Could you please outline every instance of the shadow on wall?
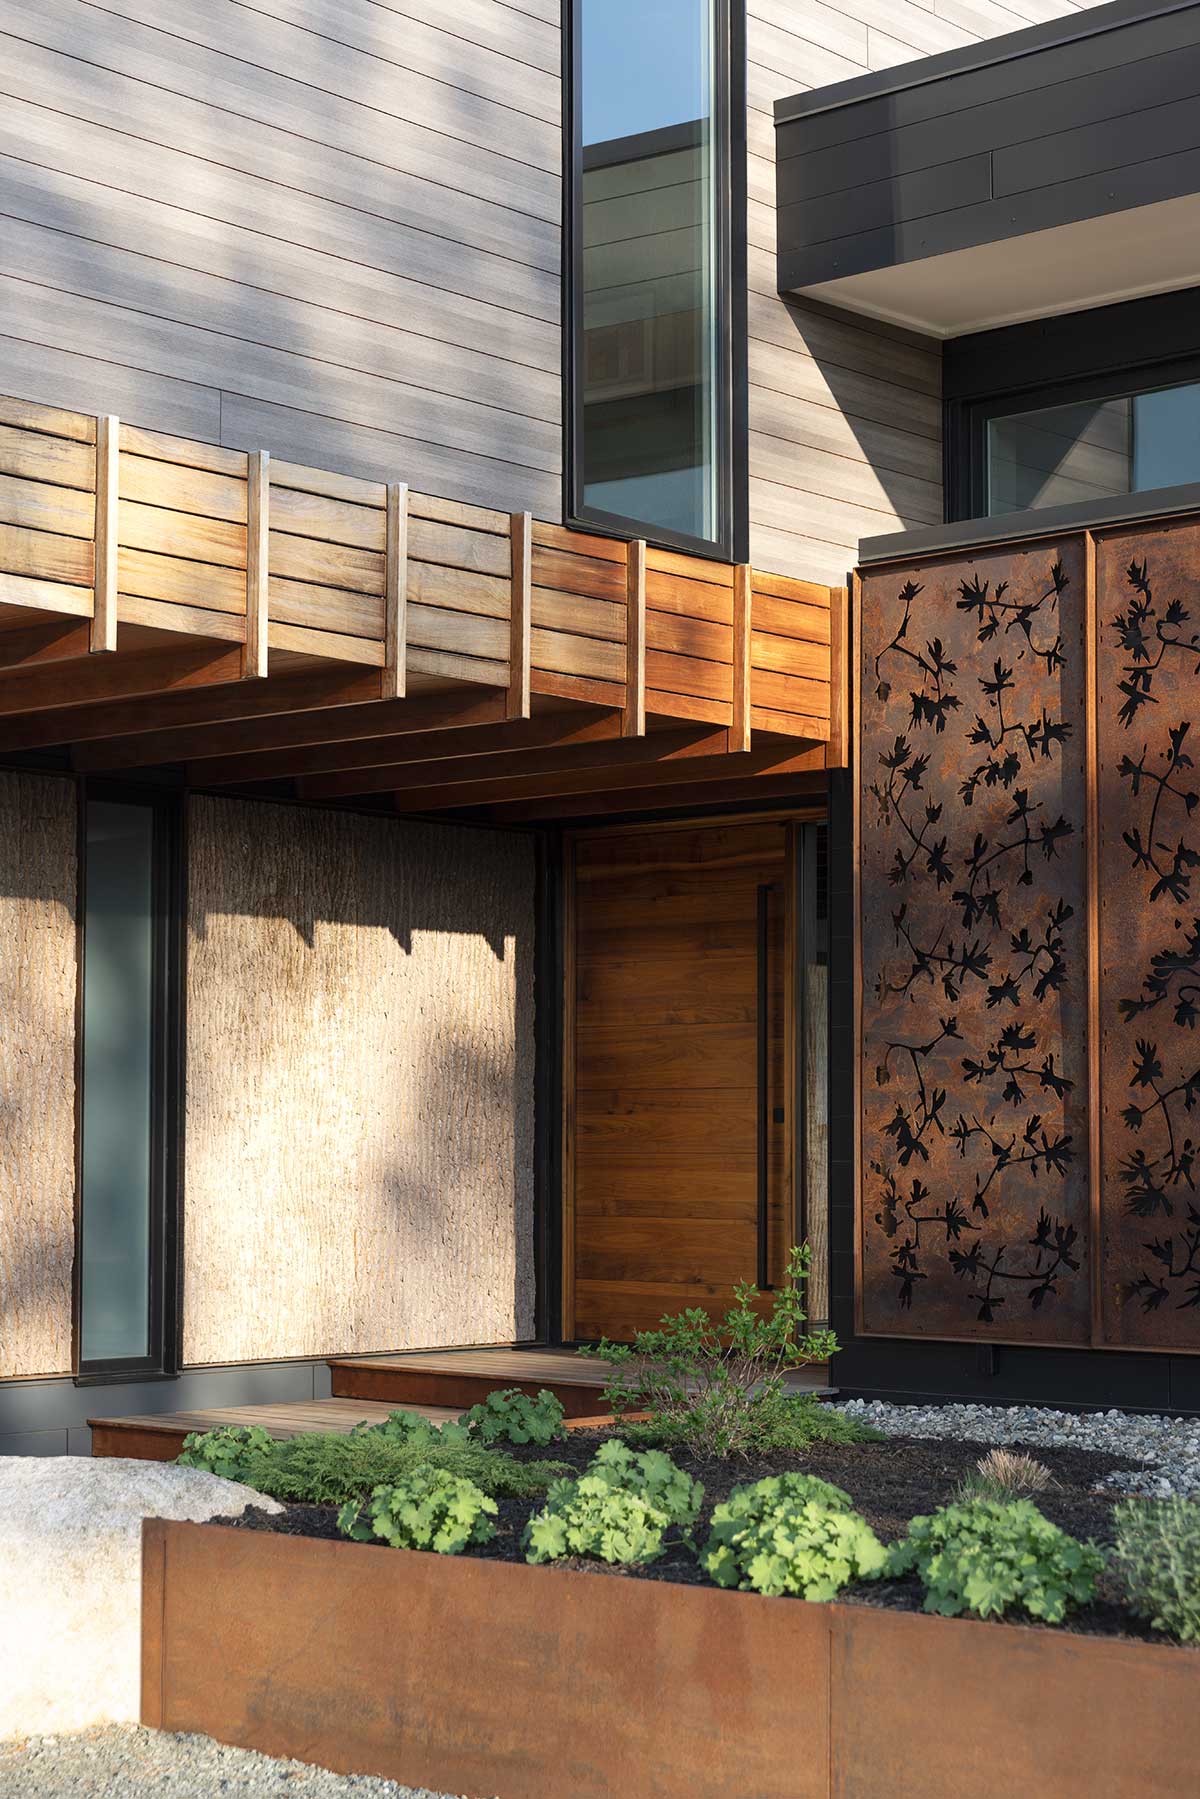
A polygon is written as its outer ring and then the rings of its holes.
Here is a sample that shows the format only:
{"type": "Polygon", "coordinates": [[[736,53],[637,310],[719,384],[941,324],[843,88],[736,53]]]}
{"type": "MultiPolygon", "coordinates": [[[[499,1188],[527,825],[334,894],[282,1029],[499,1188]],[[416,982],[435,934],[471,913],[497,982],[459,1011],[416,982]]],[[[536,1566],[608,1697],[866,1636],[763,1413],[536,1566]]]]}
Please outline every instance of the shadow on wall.
{"type": "Polygon", "coordinates": [[[532,840],[521,836],[201,797],[190,807],[185,1359],[189,1364],[520,1339],[533,1331],[533,996],[534,866],[532,840]]]}
{"type": "MultiPolygon", "coordinates": [[[[0,131],[6,218],[0,241],[0,331],[15,340],[3,390],[91,411],[117,411],[139,424],[287,457],[505,508],[557,506],[560,457],[558,126],[503,103],[504,70],[550,90],[552,77],[477,49],[465,61],[449,33],[410,42],[415,27],[384,8],[361,8],[336,23],[336,38],[236,5],[177,10],[170,35],[132,17],[44,8],[32,41],[5,38],[6,100],[0,131]],[[469,92],[471,67],[485,63],[494,95],[469,92]],[[427,68],[431,41],[445,38],[446,69],[427,68]]],[[[555,40],[554,28],[522,17],[512,30],[555,40]]]]}

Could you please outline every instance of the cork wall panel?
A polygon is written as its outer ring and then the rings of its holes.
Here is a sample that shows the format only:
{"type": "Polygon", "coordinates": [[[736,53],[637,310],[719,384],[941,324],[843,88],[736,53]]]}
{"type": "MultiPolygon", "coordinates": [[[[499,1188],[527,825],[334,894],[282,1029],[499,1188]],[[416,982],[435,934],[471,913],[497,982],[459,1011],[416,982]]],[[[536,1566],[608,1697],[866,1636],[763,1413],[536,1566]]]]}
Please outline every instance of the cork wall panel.
{"type": "Polygon", "coordinates": [[[188,1364],[514,1340],[533,1335],[533,865],[531,844],[517,836],[196,797],[189,815],[189,940],[184,1353],[188,1364]]]}
{"type": "Polygon", "coordinates": [[[1090,1330],[1085,803],[1085,570],[1082,538],[868,573],[861,583],[861,682],[860,759],[862,1034],[860,1308],[866,1331],[1026,1342],[1086,1344],[1090,1330]]]}
{"type": "Polygon", "coordinates": [[[70,1373],[74,1236],[74,1048],[76,981],[75,891],[77,854],[75,788],[68,780],[0,772],[0,1378],[70,1373]]]}
{"type": "Polygon", "coordinates": [[[1100,839],[1099,949],[1100,953],[1102,1219],[1101,1321],[1104,1341],[1142,1347],[1200,1351],[1200,821],[1199,746],[1200,609],[1195,600],[1200,528],[1193,519],[1101,537],[1096,551],[1098,812],[1100,839]]]}

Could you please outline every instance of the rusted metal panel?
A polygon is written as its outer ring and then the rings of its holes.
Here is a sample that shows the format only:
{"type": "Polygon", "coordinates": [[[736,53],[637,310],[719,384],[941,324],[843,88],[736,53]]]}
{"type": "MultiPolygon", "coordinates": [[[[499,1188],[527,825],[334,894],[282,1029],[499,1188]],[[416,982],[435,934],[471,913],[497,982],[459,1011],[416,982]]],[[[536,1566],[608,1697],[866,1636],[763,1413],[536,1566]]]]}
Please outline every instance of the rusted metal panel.
{"type": "Polygon", "coordinates": [[[861,850],[861,1164],[859,1278],[860,1325],[865,1332],[1059,1344],[1086,1344],[1090,1332],[1085,811],[1085,563],[1083,538],[1076,537],[865,573],[861,581],[858,795],[861,850]]]}
{"type": "Polygon", "coordinates": [[[1097,543],[1098,680],[1097,715],[1100,840],[1100,1006],[1102,1049],[1102,1250],[1101,1315],[1105,1342],[1162,1349],[1200,1350],[1200,824],[1200,606],[1196,599],[1200,562],[1200,523],[1188,520],[1108,534],[1097,543]]]}
{"type": "Polygon", "coordinates": [[[1194,1651],[1024,1627],[842,1606],[833,1608],[831,1799],[1011,1799],[1082,1799],[1194,1799],[1200,1755],[1200,1709],[1195,1702],[1200,1671],[1194,1651]]]}
{"type": "Polygon", "coordinates": [[[143,1690],[154,1723],[170,1731],[201,1731],[227,1743],[478,1799],[633,1799],[826,1798],[829,1755],[829,1608],[672,1584],[199,1526],[148,1521],[143,1539],[148,1568],[163,1545],[162,1578],[147,1581],[145,1605],[153,1610],[143,1643],[161,1671],[146,1669],[143,1690]]]}

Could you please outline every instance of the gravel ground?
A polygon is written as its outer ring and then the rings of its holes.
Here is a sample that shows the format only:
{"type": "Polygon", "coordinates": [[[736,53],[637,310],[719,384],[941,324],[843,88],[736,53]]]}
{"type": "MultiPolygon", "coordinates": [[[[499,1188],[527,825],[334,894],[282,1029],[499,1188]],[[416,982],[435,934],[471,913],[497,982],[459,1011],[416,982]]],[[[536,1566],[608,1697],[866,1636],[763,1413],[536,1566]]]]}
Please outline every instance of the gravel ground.
{"type": "Polygon", "coordinates": [[[1135,1459],[1145,1464],[1141,1470],[1108,1474],[1104,1484],[1122,1491],[1153,1497],[1181,1496],[1200,1499],[1200,1420],[1153,1415],[1132,1415],[1113,1410],[1104,1413],[1076,1414],[1030,1406],[992,1407],[966,1403],[931,1406],[894,1405],[876,1401],[850,1400],[836,1408],[890,1435],[972,1441],[992,1446],[1019,1444],[1037,1448],[1075,1448],[1135,1459]]]}
{"type": "Polygon", "coordinates": [[[204,1736],[164,1734],[134,1726],[114,1726],[79,1734],[0,1742],[0,1796],[4,1799],[231,1799],[452,1799],[371,1776],[338,1775],[294,1761],[279,1760],[219,1744],[204,1736]]]}

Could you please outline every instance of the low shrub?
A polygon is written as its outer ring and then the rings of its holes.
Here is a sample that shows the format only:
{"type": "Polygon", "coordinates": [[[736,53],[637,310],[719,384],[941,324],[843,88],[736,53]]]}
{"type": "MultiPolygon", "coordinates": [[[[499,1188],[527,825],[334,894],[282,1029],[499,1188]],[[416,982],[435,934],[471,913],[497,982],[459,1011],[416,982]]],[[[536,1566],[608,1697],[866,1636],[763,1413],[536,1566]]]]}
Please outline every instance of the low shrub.
{"type": "Polygon", "coordinates": [[[665,1516],[669,1524],[689,1533],[698,1520],[704,1497],[704,1486],[675,1465],[665,1453],[654,1449],[638,1452],[619,1439],[609,1439],[598,1450],[587,1471],[588,1475],[597,1475],[611,1487],[638,1496],[665,1516]]]}
{"type": "Polygon", "coordinates": [[[732,1307],[718,1323],[701,1307],[662,1317],[658,1330],[638,1332],[632,1346],[602,1340],[593,1352],[610,1363],[611,1373],[604,1392],[612,1412],[648,1411],[667,1445],[686,1445],[697,1453],[720,1456],[752,1452],[756,1419],[771,1400],[782,1397],[786,1372],[830,1357],[838,1347],[832,1331],[806,1332],[802,1293],[811,1266],[808,1245],[790,1250],[785,1283],[772,1293],[770,1312],[760,1314],[762,1296],[753,1284],[742,1282],[735,1287],[732,1307]]]}
{"type": "Polygon", "coordinates": [[[1184,1643],[1200,1643],[1200,1504],[1177,1496],[1159,1500],[1130,1499],[1115,1507],[1116,1535],[1114,1561],[1120,1573],[1131,1610],[1154,1628],[1184,1643]]]}
{"type": "MultiPolygon", "coordinates": [[[[378,1486],[400,1483],[418,1466],[429,1466],[472,1482],[491,1497],[535,1498],[567,1470],[565,1464],[543,1460],[522,1462],[507,1454],[467,1442],[444,1442],[438,1435],[373,1428],[345,1434],[305,1434],[280,1442],[258,1430],[259,1442],[247,1447],[233,1474],[229,1476],[281,1502],[335,1506],[363,1497],[378,1486]]],[[[208,1460],[192,1460],[186,1465],[209,1466],[208,1460]]]]}
{"type": "Polygon", "coordinates": [[[871,1578],[883,1571],[888,1553],[843,1490],[817,1478],[799,1473],[771,1477],[735,1489],[728,1500],[714,1509],[709,1538],[700,1563],[717,1585],[751,1590],[770,1596],[793,1595],[812,1601],[828,1601],[853,1580],[871,1578]]]}
{"type": "Polygon", "coordinates": [[[462,1417],[461,1424],[470,1438],[488,1445],[504,1442],[520,1445],[546,1446],[565,1435],[563,1406],[553,1393],[543,1388],[534,1400],[517,1388],[490,1392],[484,1401],[470,1408],[462,1417]]]}
{"type": "Polygon", "coordinates": [[[1047,1623],[1060,1623],[1071,1609],[1092,1599],[1104,1558],[1093,1543],[1081,1543],[1048,1520],[1028,1499],[1001,1501],[981,1499],[950,1505],[933,1514],[912,1519],[906,1536],[889,1552],[887,1573],[897,1576],[916,1570],[925,1588],[924,1610],[947,1616],[1001,1617],[1016,1609],[1047,1623]]]}
{"type": "Polygon", "coordinates": [[[462,1553],[466,1548],[483,1544],[495,1536],[496,1503],[471,1480],[452,1475],[445,1469],[424,1465],[413,1468],[401,1481],[376,1488],[368,1501],[350,1500],[338,1513],[338,1525],[344,1534],[356,1541],[380,1540],[396,1548],[427,1550],[449,1555],[462,1553]]]}
{"type": "Polygon", "coordinates": [[[1015,1498],[1030,1498],[1054,1488],[1057,1484],[1047,1466],[1026,1452],[1001,1447],[992,1450],[978,1461],[975,1470],[961,1482],[956,1498],[961,1502],[982,1499],[1004,1501],[1015,1498]]]}
{"type": "MultiPolygon", "coordinates": [[[[809,1395],[767,1392],[753,1396],[747,1406],[741,1453],[747,1456],[803,1453],[816,1442],[851,1443],[874,1443],[886,1441],[884,1434],[809,1395]]],[[[666,1450],[692,1448],[703,1435],[704,1421],[692,1411],[670,1418],[622,1423],[623,1436],[630,1445],[659,1447],[666,1450]]]]}
{"type": "Polygon", "coordinates": [[[206,1470],[227,1479],[245,1483],[247,1472],[253,1460],[275,1448],[275,1440],[260,1426],[246,1427],[224,1427],[186,1435],[180,1455],[175,1458],[177,1465],[206,1470]]]}
{"type": "Polygon", "coordinates": [[[637,1494],[612,1485],[602,1474],[592,1473],[575,1480],[561,1480],[551,1485],[544,1508],[530,1519],[521,1538],[528,1562],[536,1564],[574,1557],[586,1557],[612,1564],[644,1564],[660,1556],[670,1521],[665,1513],[637,1494]]]}
{"type": "Polygon", "coordinates": [[[363,1421],[353,1427],[351,1435],[358,1436],[382,1437],[390,1441],[409,1444],[443,1445],[464,1444],[470,1440],[466,1428],[460,1421],[449,1419],[439,1425],[423,1415],[398,1408],[389,1413],[386,1419],[375,1423],[363,1421]]]}

